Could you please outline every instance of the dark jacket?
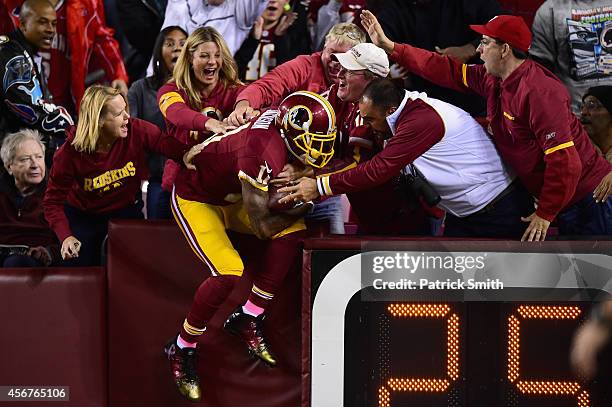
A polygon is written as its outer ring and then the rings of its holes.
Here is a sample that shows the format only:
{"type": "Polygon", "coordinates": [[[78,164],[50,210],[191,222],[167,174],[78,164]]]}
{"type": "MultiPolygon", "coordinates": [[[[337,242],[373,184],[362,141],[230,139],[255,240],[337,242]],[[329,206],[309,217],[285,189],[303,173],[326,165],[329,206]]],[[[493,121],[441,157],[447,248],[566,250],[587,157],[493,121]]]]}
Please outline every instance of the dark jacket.
{"type": "MultiPolygon", "coordinates": [[[[461,46],[471,42],[477,48],[481,35],[468,28],[470,24],[484,24],[495,16],[501,14],[501,10],[497,0],[440,0],[420,1],[388,0],[379,12],[378,17],[382,27],[389,38],[395,42],[411,45],[431,51],[435,51],[435,47],[445,48],[453,46],[461,46]]],[[[411,76],[411,89],[426,92],[429,96],[455,105],[475,116],[482,116],[486,115],[484,99],[477,96],[464,94],[440,87],[418,76],[411,76]]],[[[469,62],[478,63],[479,58],[475,57],[469,62]]]]}
{"type": "Polygon", "coordinates": [[[14,178],[5,172],[0,177],[0,244],[15,245],[26,245],[31,247],[42,246],[48,249],[52,259],[52,264],[57,264],[60,260],[59,244],[55,235],[44,218],[42,202],[46,187],[46,181],[42,182],[34,193],[25,197],[21,196],[15,185],[14,178]]]}
{"type": "Polygon", "coordinates": [[[50,97],[42,74],[34,60],[37,50],[27,42],[21,31],[17,30],[7,36],[0,36],[0,75],[2,79],[0,90],[0,143],[6,134],[24,127],[39,129],[43,136],[43,141],[48,144],[50,136],[64,138],[66,128],[73,123],[71,117],[63,107],[49,103],[50,97]]]}

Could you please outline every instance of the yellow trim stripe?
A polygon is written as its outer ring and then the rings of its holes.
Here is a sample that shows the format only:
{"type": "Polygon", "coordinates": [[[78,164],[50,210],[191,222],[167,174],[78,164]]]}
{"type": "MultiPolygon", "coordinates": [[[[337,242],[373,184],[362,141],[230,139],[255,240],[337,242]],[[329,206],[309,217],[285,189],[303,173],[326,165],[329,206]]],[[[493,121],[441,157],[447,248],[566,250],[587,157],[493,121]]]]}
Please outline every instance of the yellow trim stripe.
{"type": "MultiPolygon", "coordinates": [[[[172,197],[172,201],[171,210],[175,220],[188,243],[191,249],[202,262],[210,267],[211,266],[203,256],[195,245],[191,239],[191,235],[186,229],[183,225],[182,220],[183,220],[182,216],[179,212],[178,206],[178,202],[176,202],[176,195],[173,188],[172,197]],[[175,205],[177,206],[175,209],[175,205]]],[[[210,268],[213,275],[216,275],[214,268],[210,268]]]]}
{"type": "Polygon", "coordinates": [[[206,331],[206,327],[202,328],[198,328],[194,327],[187,322],[187,319],[185,319],[183,325],[183,327],[188,334],[196,336],[201,335],[206,331]]]}
{"type": "Polygon", "coordinates": [[[572,141],[555,146],[544,151],[544,154],[547,155],[559,150],[574,146],[574,142],[572,141]]]}
{"type": "Polygon", "coordinates": [[[238,179],[246,181],[254,187],[262,191],[267,192],[268,190],[268,185],[261,184],[261,183],[251,177],[247,174],[240,170],[238,174],[238,179]]]}
{"type": "Polygon", "coordinates": [[[166,111],[172,104],[177,103],[185,103],[184,100],[180,94],[176,92],[168,92],[160,97],[159,106],[160,110],[165,118],[166,114],[166,111]]]}
{"type": "Polygon", "coordinates": [[[257,295],[265,299],[272,299],[274,296],[274,294],[270,293],[267,292],[261,289],[260,289],[254,285],[252,287],[252,292],[257,295]]]}
{"type": "Polygon", "coordinates": [[[464,64],[462,66],[462,79],[464,86],[469,88],[469,86],[467,82],[467,66],[468,65],[464,64]]]}
{"type": "Polygon", "coordinates": [[[327,195],[333,195],[331,189],[329,180],[329,176],[324,176],[322,182],[323,180],[323,186],[327,195]]]}
{"type": "Polygon", "coordinates": [[[512,121],[516,120],[514,119],[516,118],[512,116],[508,113],[504,111],[503,114],[505,117],[512,121]]]}

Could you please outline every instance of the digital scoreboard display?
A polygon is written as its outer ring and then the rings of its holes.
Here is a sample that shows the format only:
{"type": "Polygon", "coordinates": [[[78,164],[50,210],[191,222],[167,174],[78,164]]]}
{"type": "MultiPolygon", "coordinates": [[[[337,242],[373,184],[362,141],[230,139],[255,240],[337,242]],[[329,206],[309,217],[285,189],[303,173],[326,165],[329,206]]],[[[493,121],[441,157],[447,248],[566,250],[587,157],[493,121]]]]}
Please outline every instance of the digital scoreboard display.
{"type": "Polygon", "coordinates": [[[472,246],[462,248],[462,243],[455,242],[442,250],[438,243],[428,247],[421,242],[417,251],[406,242],[406,250],[380,250],[364,247],[361,251],[311,250],[309,299],[311,310],[308,326],[310,338],[310,361],[305,370],[310,377],[310,407],[350,406],[395,407],[533,407],[607,407],[612,406],[612,359],[608,350],[602,353],[598,377],[586,383],[573,373],[569,364],[569,352],[575,331],[587,318],[594,304],[607,298],[612,276],[612,242],[598,242],[597,246],[575,247],[566,242],[560,247],[549,247],[549,253],[525,253],[516,248],[505,251],[476,252],[472,246]],[[381,258],[407,258],[412,259],[402,267],[390,260],[385,271],[371,271],[381,258]],[[479,268],[476,260],[457,273],[456,263],[481,256],[483,261],[479,268]],[[443,261],[426,268],[426,261],[434,259],[443,261]]]}

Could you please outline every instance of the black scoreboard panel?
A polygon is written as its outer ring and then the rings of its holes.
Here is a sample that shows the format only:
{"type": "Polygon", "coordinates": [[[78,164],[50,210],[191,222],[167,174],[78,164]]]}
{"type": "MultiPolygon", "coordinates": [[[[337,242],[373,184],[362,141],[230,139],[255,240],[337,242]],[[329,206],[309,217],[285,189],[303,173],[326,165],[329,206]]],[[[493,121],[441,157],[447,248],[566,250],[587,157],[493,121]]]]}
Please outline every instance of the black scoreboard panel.
{"type": "MultiPolygon", "coordinates": [[[[341,397],[321,397],[321,392],[313,384],[311,390],[312,407],[443,407],[591,407],[612,407],[612,352],[607,348],[601,356],[599,373],[595,380],[587,383],[574,375],[569,366],[569,349],[576,329],[584,322],[595,302],[607,296],[605,290],[592,288],[526,287],[504,288],[504,299],[497,300],[498,291],[479,293],[489,301],[462,301],[455,291],[435,290],[434,296],[427,289],[409,292],[404,299],[392,294],[387,300],[371,287],[365,287],[353,294],[343,310],[343,351],[335,354],[343,364],[341,381],[329,380],[343,385],[332,388],[332,392],[342,392],[341,397]],[[508,301],[507,297],[526,298],[545,298],[545,301],[508,301]],[[377,298],[369,302],[363,298],[377,298]]],[[[327,273],[342,262],[361,253],[353,250],[313,250],[311,258],[311,301],[314,321],[321,309],[313,306],[327,273]]],[[[318,339],[313,335],[312,349],[331,340],[327,336],[318,339]]],[[[329,363],[319,358],[315,370],[329,363]]],[[[340,270],[344,272],[359,273],[359,270],[340,270]]],[[[322,369],[325,382],[328,370],[322,369]]]]}
{"type": "Polygon", "coordinates": [[[344,359],[344,406],[419,407],[499,406],[516,407],[561,407],[612,406],[612,377],[607,369],[591,383],[585,384],[573,375],[569,367],[568,357],[571,341],[576,328],[582,323],[593,304],[584,302],[528,303],[475,302],[459,303],[429,302],[360,302],[360,295],[355,295],[349,303],[345,317],[345,354],[351,356],[344,359]]]}

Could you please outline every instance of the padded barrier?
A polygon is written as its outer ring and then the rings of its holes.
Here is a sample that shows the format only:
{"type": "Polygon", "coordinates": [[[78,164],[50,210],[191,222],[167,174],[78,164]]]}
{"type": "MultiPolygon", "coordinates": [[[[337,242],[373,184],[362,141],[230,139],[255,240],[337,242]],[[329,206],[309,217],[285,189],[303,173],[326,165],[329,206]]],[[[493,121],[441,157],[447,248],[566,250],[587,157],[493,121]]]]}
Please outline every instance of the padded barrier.
{"type": "MultiPolygon", "coordinates": [[[[145,406],[149,407],[190,406],[195,405],[182,399],[174,384],[162,348],[166,341],[177,333],[189,307],[196,289],[209,273],[187,246],[186,241],[174,223],[161,221],[117,221],[110,224],[108,245],[109,323],[109,405],[113,407],[145,406]]],[[[266,334],[279,361],[277,368],[269,368],[249,356],[244,345],[221,328],[223,322],[236,305],[244,302],[250,289],[249,276],[251,272],[249,268],[232,294],[229,301],[218,311],[201,339],[199,373],[203,387],[203,400],[197,405],[212,407],[246,406],[251,407],[297,407],[300,402],[300,328],[301,278],[297,269],[289,274],[282,289],[270,307],[265,322],[266,334]]],[[[240,253],[256,253],[260,243],[256,238],[243,236],[233,239],[240,253]]]]}
{"type": "Polygon", "coordinates": [[[0,331],[0,386],[70,386],[69,402],[39,401],[0,402],[1,406],[30,407],[50,406],[75,407],[107,407],[106,382],[107,373],[106,358],[106,287],[103,268],[0,268],[0,320],[2,324],[0,331]]]}

